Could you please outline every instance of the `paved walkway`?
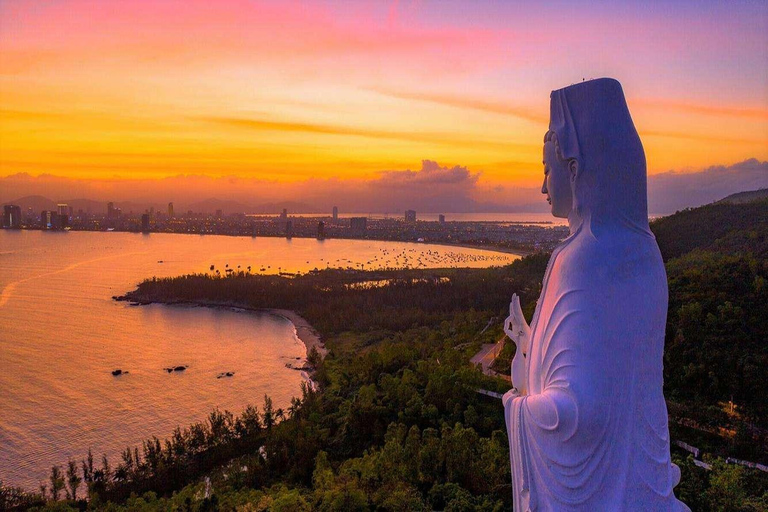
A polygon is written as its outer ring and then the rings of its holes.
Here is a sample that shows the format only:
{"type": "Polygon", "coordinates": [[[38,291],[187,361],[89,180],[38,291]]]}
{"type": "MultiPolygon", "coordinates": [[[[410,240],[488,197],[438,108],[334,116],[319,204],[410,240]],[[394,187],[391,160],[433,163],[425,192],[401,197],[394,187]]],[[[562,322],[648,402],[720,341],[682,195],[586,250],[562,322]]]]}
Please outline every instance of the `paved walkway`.
{"type": "Polygon", "coordinates": [[[503,349],[506,336],[502,336],[495,344],[484,344],[478,353],[477,353],[470,359],[471,365],[476,365],[480,364],[484,374],[491,376],[500,377],[510,380],[510,376],[494,371],[490,367],[503,349]]]}

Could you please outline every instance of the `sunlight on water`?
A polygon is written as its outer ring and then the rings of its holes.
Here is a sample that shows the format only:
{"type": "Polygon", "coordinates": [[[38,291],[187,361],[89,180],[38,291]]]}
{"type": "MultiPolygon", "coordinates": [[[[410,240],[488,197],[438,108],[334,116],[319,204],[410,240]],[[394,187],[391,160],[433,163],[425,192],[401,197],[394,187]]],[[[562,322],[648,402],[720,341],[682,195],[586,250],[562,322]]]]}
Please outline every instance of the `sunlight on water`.
{"type": "Polygon", "coordinates": [[[238,413],[250,402],[261,407],[265,392],[273,397],[276,407],[287,407],[292,396],[300,395],[301,372],[286,368],[285,364],[305,355],[304,347],[295,337],[293,326],[281,317],[217,309],[159,306],[133,307],[110,298],[130,290],[144,278],[207,271],[211,265],[269,272],[306,272],[314,268],[345,266],[372,268],[421,262],[423,266],[482,266],[508,264],[518,256],[478,250],[417,244],[340,240],[286,239],[186,235],[74,232],[0,231],[0,418],[0,479],[7,483],[35,489],[54,464],[65,464],[69,457],[81,459],[91,447],[97,460],[105,452],[115,466],[121,450],[153,435],[164,438],[177,426],[203,420],[215,406],[238,413]],[[166,373],[163,367],[189,364],[184,372],[166,373]],[[232,378],[216,379],[218,373],[234,371],[232,378]],[[117,368],[130,373],[116,377],[110,373],[117,368]]]}

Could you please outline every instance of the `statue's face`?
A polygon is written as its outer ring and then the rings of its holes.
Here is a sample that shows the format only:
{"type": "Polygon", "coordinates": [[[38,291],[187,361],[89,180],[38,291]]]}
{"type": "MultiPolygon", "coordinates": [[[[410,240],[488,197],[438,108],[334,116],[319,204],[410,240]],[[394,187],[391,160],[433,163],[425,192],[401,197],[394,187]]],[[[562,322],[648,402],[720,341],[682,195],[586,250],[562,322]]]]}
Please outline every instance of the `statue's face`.
{"type": "Polygon", "coordinates": [[[571,173],[568,162],[560,159],[556,153],[556,144],[552,141],[544,143],[544,155],[543,160],[545,176],[541,192],[547,196],[547,200],[551,206],[551,211],[553,216],[563,218],[567,218],[571,212],[572,206],[571,173]]]}

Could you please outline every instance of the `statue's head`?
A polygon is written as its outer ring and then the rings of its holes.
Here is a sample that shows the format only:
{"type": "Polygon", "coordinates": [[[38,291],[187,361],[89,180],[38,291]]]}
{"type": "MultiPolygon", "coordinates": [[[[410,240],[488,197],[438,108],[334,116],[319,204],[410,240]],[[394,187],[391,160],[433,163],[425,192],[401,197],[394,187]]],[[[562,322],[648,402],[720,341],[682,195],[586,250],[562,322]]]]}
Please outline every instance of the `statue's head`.
{"type": "Polygon", "coordinates": [[[602,78],[577,84],[551,92],[550,125],[544,141],[545,182],[541,192],[548,194],[552,207],[552,213],[557,217],[568,217],[580,224],[584,220],[595,234],[606,229],[628,228],[650,234],[647,219],[646,168],[644,150],[632,120],[619,82],[613,79],[602,78]]]}
{"type": "Polygon", "coordinates": [[[561,218],[568,218],[571,212],[573,204],[573,186],[578,170],[578,162],[576,158],[566,159],[559,152],[559,147],[556,134],[550,131],[545,135],[543,155],[544,175],[544,180],[541,192],[546,195],[551,208],[552,215],[561,218]]]}

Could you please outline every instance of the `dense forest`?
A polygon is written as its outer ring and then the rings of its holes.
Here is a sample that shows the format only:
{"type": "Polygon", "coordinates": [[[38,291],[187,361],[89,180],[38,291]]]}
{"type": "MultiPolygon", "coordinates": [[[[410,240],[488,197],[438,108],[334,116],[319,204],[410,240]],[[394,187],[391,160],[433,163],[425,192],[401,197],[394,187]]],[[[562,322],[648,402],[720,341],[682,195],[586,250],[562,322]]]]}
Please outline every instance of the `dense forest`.
{"type": "MultiPolygon", "coordinates": [[[[223,304],[252,308],[295,309],[322,334],[329,352],[325,360],[311,353],[317,390],[306,387],[286,410],[276,409],[268,397],[253,397],[253,405],[237,416],[227,411],[213,411],[206,421],[176,431],[168,440],[149,439],[142,446],[127,448],[119,461],[95,460],[92,454],[52,469],[50,481],[36,494],[2,487],[0,508],[143,510],[383,510],[511,511],[511,484],[506,430],[500,400],[477,393],[478,388],[504,392],[509,382],[486,376],[467,362],[483,343],[498,341],[511,293],[519,293],[525,314],[531,318],[549,255],[534,254],[505,267],[485,269],[411,270],[376,272],[326,271],[290,278],[233,272],[227,276],[195,275],[144,281],[124,299],[140,302],[223,304]]],[[[652,223],[666,263],[670,289],[665,360],[665,394],[668,400],[671,436],[703,449],[711,470],[701,469],[686,452],[673,448],[673,457],[684,475],[675,493],[694,510],[768,510],[768,474],[724,461],[729,456],[768,463],[767,373],[768,293],[768,200],[743,204],[716,204],[681,212],[652,223]]],[[[499,357],[507,361],[515,352],[510,342],[499,357]]]]}

